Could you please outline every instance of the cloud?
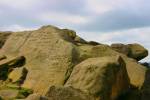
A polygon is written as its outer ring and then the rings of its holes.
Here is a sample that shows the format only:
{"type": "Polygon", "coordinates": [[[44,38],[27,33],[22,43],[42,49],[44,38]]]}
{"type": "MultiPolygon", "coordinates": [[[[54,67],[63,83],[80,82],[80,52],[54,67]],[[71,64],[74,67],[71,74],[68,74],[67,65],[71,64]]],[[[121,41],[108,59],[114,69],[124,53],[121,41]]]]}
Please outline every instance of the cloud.
{"type": "Polygon", "coordinates": [[[149,8],[150,1],[146,0],[117,0],[113,1],[113,0],[112,1],[108,0],[93,0],[95,1],[91,0],[85,0],[86,5],[86,9],[91,13],[92,12],[98,14],[102,14],[106,12],[112,11],[120,9],[125,9],[132,12],[132,11],[135,12],[139,13],[140,12],[144,10],[145,11],[149,11],[150,7],[149,8]]]}
{"type": "Polygon", "coordinates": [[[139,14],[135,14],[131,12],[119,10],[114,10],[116,11],[107,12],[107,13],[100,16],[93,18],[96,20],[91,20],[88,24],[84,25],[83,24],[83,28],[82,26],[81,29],[82,31],[82,27],[84,30],[95,31],[99,31],[103,32],[110,31],[122,30],[136,28],[145,27],[150,26],[150,21],[149,23],[150,17],[150,13],[149,15],[139,14]]]}
{"type": "Polygon", "coordinates": [[[68,25],[68,27],[72,25],[73,26],[84,24],[88,22],[88,18],[85,16],[78,15],[74,15],[66,13],[60,13],[62,12],[58,13],[52,12],[48,13],[50,12],[44,12],[46,13],[41,13],[38,17],[37,15],[37,19],[43,22],[48,23],[54,23],[54,24],[58,23],[62,24],[61,23],[64,25],[68,25]]]}
{"type": "Polygon", "coordinates": [[[150,4],[150,1],[142,0],[131,0],[133,1],[125,0],[119,0],[113,1],[105,0],[107,1],[102,0],[97,2],[92,3],[92,2],[93,1],[89,0],[91,4],[90,3],[89,9],[93,10],[94,11],[98,13],[91,15],[91,18],[88,23],[79,27],[80,30],[97,31],[106,32],[110,31],[123,30],[137,28],[145,27],[149,27],[150,25],[150,16],[149,9],[150,11],[150,6],[147,5],[150,4]],[[102,8],[101,5],[101,4],[103,4],[102,8]],[[94,6],[95,4],[95,8],[94,6]]]}
{"type": "Polygon", "coordinates": [[[33,30],[37,28],[35,28],[31,27],[33,28],[29,27],[25,27],[18,25],[9,25],[11,26],[6,26],[0,27],[0,30],[3,31],[20,31],[29,30],[33,30]]]}
{"type": "MultiPolygon", "coordinates": [[[[1,6],[0,8],[4,7],[7,7],[9,9],[13,9],[19,11],[17,10],[24,11],[29,11],[27,12],[36,11],[40,11],[38,12],[45,11],[57,11],[55,12],[59,11],[71,13],[77,13],[81,11],[80,7],[82,7],[80,6],[84,7],[84,0],[83,1],[81,0],[68,0],[70,1],[66,0],[0,0],[0,6],[1,6]]],[[[5,10],[7,8],[3,9],[5,10]]]]}
{"type": "Polygon", "coordinates": [[[27,9],[35,7],[33,6],[37,6],[42,2],[40,0],[0,0],[0,5],[3,6],[4,6],[15,9],[27,9]]]}
{"type": "Polygon", "coordinates": [[[85,23],[87,19],[81,14],[82,10],[81,7],[85,8],[84,7],[84,1],[78,0],[56,0],[0,0],[0,15],[1,15],[0,19],[1,21],[0,26],[2,27],[8,25],[8,26],[16,24],[19,25],[27,27],[33,26],[40,26],[46,24],[62,25],[66,26],[66,22],[68,26],[76,26],[76,24],[81,23],[85,23]]]}
{"type": "Polygon", "coordinates": [[[94,14],[95,13],[96,14],[100,14],[110,11],[115,8],[119,6],[121,4],[125,2],[124,0],[117,0],[113,1],[107,0],[94,0],[94,3],[93,0],[86,0],[85,4],[86,2],[86,9],[90,12],[94,14]]]}
{"type": "Polygon", "coordinates": [[[113,1],[107,0],[68,0],[36,0],[0,0],[0,13],[1,17],[0,18],[1,22],[0,26],[6,25],[10,25],[15,24],[24,26],[28,27],[37,25],[35,26],[46,24],[51,24],[64,26],[66,27],[67,25],[72,28],[84,31],[87,30],[93,32],[95,31],[100,32],[123,30],[135,28],[147,27],[150,26],[150,14],[149,12],[150,8],[149,3],[150,5],[150,1],[146,0],[117,0],[113,1]]]}

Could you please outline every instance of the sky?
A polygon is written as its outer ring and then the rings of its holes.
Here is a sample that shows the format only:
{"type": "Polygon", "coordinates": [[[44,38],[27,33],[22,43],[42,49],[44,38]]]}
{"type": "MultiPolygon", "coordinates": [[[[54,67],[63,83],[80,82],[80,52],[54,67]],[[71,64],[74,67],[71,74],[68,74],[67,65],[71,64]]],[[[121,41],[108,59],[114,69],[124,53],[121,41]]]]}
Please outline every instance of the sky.
{"type": "MultiPolygon", "coordinates": [[[[41,27],[43,25],[53,25],[62,28],[67,28],[75,30],[80,36],[87,40],[97,41],[101,43],[107,44],[116,43],[140,43],[150,51],[150,38],[149,40],[150,34],[150,0],[0,0],[0,31],[18,31],[34,29],[41,27]]],[[[150,56],[145,59],[145,61],[150,61],[150,56]]]]}

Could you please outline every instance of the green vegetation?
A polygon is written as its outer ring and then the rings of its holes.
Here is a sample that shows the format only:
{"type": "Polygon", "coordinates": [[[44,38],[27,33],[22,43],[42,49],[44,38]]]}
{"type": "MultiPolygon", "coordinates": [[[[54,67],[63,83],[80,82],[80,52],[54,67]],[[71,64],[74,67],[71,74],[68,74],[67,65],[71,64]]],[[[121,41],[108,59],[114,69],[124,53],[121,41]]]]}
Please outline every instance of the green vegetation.
{"type": "Polygon", "coordinates": [[[19,91],[18,96],[15,98],[19,99],[24,98],[33,93],[34,92],[30,89],[21,88],[19,91]]]}
{"type": "MultiPolygon", "coordinates": [[[[8,83],[10,84],[4,85],[4,86],[0,88],[0,90],[8,90],[6,89],[11,90],[18,91],[18,93],[16,97],[15,98],[11,98],[12,100],[15,99],[23,99],[27,97],[29,95],[33,93],[33,90],[25,88],[23,88],[15,84],[12,84],[8,83]]],[[[1,98],[0,96],[0,100],[4,100],[1,98]]]]}
{"type": "Polygon", "coordinates": [[[24,98],[33,93],[33,90],[25,88],[23,88],[15,86],[7,86],[9,89],[18,90],[18,94],[16,98],[19,99],[24,98]]]}

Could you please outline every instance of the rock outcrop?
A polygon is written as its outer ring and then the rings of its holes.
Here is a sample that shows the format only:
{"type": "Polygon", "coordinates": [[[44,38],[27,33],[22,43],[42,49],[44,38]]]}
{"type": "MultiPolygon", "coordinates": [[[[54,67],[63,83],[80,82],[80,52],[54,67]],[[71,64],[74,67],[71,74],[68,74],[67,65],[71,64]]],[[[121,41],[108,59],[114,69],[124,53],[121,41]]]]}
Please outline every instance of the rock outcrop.
{"type": "Polygon", "coordinates": [[[126,44],[121,44],[117,43],[119,44],[112,44],[111,47],[113,49],[116,51],[124,54],[131,58],[136,59],[138,61],[146,57],[147,55],[148,57],[148,50],[144,48],[144,47],[139,44],[135,43],[136,44],[130,44],[124,45],[126,44]]]}
{"type": "Polygon", "coordinates": [[[33,31],[13,32],[6,35],[0,35],[0,95],[3,99],[7,99],[6,95],[10,94],[9,99],[13,99],[15,98],[19,99],[32,100],[123,100],[122,97],[126,100],[129,100],[125,98],[130,98],[134,100],[133,98],[145,98],[141,100],[148,100],[149,96],[146,95],[150,93],[149,82],[149,72],[148,68],[137,62],[142,59],[148,55],[148,51],[142,46],[138,44],[112,44],[111,46],[92,41],[86,41],[77,35],[75,31],[67,29],[61,29],[50,25],[48,26],[44,26],[39,29],[33,31]],[[135,93],[136,90],[139,93],[135,93]],[[5,90],[9,90],[8,92],[5,90]],[[12,91],[16,91],[13,93],[12,91]]]}
{"type": "Polygon", "coordinates": [[[124,91],[128,90],[129,86],[129,81],[127,73],[125,66],[125,64],[122,58],[118,56],[119,57],[106,57],[94,58],[90,58],[82,62],[76,66],[75,67],[65,86],[71,86],[75,88],[79,89],[93,95],[97,98],[100,98],[97,100],[115,100],[118,96],[118,95],[124,91]]]}
{"type": "MultiPolygon", "coordinates": [[[[39,29],[40,30],[25,32],[21,32],[13,33],[7,41],[3,48],[1,53],[5,55],[9,58],[9,57],[23,55],[26,59],[25,65],[24,66],[28,71],[28,73],[24,82],[22,86],[25,88],[30,88],[34,90],[35,92],[43,94],[47,91],[47,88],[51,85],[63,85],[67,76],[67,71],[69,74],[69,69],[72,69],[73,66],[76,62],[76,49],[75,45],[71,42],[73,41],[69,34],[64,33],[64,30],[61,30],[55,27],[50,26],[46,26],[39,29]]],[[[12,73],[14,72],[13,70],[12,73]]]]}
{"type": "Polygon", "coordinates": [[[131,51],[129,57],[130,57],[139,61],[140,60],[146,57],[147,55],[148,57],[148,50],[147,50],[142,46],[139,44],[128,44],[129,47],[131,51]]]}
{"type": "Polygon", "coordinates": [[[147,70],[147,68],[146,68],[140,64],[135,60],[131,58],[128,57],[122,53],[117,52],[111,49],[109,46],[101,44],[101,45],[94,46],[85,44],[78,46],[79,48],[80,54],[79,59],[82,61],[88,58],[98,57],[113,56],[119,55],[120,56],[123,58],[126,64],[126,67],[127,71],[130,81],[131,85],[132,85],[139,88],[142,87],[143,84],[145,79],[145,74],[147,70]]]}

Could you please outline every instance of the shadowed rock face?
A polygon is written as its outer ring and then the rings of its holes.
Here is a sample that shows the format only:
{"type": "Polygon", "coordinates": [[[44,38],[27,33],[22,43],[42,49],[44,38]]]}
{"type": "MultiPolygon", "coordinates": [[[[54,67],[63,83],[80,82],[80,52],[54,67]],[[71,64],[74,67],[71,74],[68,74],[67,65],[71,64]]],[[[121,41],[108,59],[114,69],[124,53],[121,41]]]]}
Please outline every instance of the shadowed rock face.
{"type": "Polygon", "coordinates": [[[17,91],[23,88],[20,95],[14,98],[24,98],[28,96],[32,92],[27,90],[29,89],[33,90],[34,94],[29,96],[26,100],[114,100],[119,97],[122,97],[122,95],[127,96],[126,94],[133,94],[132,98],[149,98],[145,96],[150,93],[149,92],[148,86],[149,80],[148,68],[144,67],[139,63],[137,61],[142,59],[148,55],[148,51],[142,46],[138,44],[130,44],[126,45],[122,44],[114,44],[111,46],[106,45],[92,41],[88,42],[83,39],[77,35],[75,31],[67,29],[60,29],[56,27],[48,25],[50,26],[44,26],[37,30],[32,31],[14,32],[10,35],[4,35],[5,38],[0,39],[4,45],[0,51],[0,84],[0,93],[5,95],[5,89],[11,85],[10,91],[17,87],[17,91]],[[139,93],[134,95],[136,89],[139,93]]]}
{"type": "Polygon", "coordinates": [[[19,67],[24,65],[25,63],[25,58],[23,56],[19,56],[21,57],[18,57],[11,59],[8,60],[6,59],[2,61],[1,60],[0,67],[0,72],[1,70],[0,76],[0,80],[6,80],[8,78],[8,74],[10,73],[13,68],[19,67]]]}
{"type": "Polygon", "coordinates": [[[144,84],[141,90],[141,96],[142,94],[141,99],[142,100],[149,100],[150,96],[150,69],[148,69],[145,75],[145,79],[144,84]]]}

